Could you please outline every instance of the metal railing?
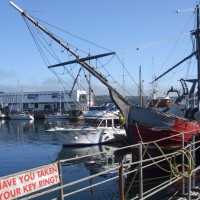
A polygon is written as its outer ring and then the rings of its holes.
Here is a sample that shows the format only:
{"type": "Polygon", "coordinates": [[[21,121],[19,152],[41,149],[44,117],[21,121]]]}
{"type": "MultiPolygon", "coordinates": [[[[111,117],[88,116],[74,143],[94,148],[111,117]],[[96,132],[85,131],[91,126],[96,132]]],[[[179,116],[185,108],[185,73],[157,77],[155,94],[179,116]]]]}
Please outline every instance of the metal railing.
{"type": "MultiPolygon", "coordinates": [[[[180,194],[187,197],[188,200],[192,199],[191,198],[191,191],[195,186],[196,182],[195,177],[196,172],[200,169],[200,167],[195,165],[196,151],[199,147],[199,141],[195,141],[194,135],[190,143],[186,146],[184,146],[184,134],[182,134],[182,145],[177,149],[169,151],[165,151],[156,144],[156,142],[148,143],[143,143],[117,148],[117,152],[118,151],[126,149],[131,153],[131,158],[130,162],[122,161],[116,164],[110,165],[105,169],[101,172],[64,184],[63,181],[63,175],[62,168],[64,164],[69,162],[81,160],[85,158],[92,157],[96,156],[100,154],[105,154],[105,152],[97,153],[79,157],[59,160],[56,162],[58,165],[60,180],[60,184],[57,186],[50,189],[27,196],[21,199],[31,199],[54,192],[59,192],[61,196],[56,198],[62,200],[66,197],[72,196],[74,194],[83,192],[83,191],[103,185],[108,182],[115,180],[118,180],[119,184],[119,188],[120,200],[126,200],[129,192],[130,192],[133,185],[136,181],[136,177],[138,177],[137,184],[138,182],[138,194],[137,194],[131,198],[132,200],[139,199],[146,199],[152,196],[170,186],[181,181],[182,185],[180,194]],[[148,181],[147,180],[144,175],[144,171],[155,166],[168,173],[171,174],[166,180],[161,182],[147,190],[144,190],[144,181],[148,181]],[[70,187],[82,183],[87,180],[93,179],[100,176],[109,173],[115,173],[112,177],[105,180],[94,183],[66,193],[65,190],[70,187]],[[127,176],[131,176],[130,182],[126,188],[124,182],[127,176]],[[160,154],[151,155],[150,151],[152,151],[152,144],[156,150],[160,154]],[[162,164],[168,165],[167,169],[162,167],[162,164]],[[176,161],[177,157],[179,158],[179,162],[176,161]]],[[[114,151],[110,150],[111,155],[116,149],[114,151]]]]}

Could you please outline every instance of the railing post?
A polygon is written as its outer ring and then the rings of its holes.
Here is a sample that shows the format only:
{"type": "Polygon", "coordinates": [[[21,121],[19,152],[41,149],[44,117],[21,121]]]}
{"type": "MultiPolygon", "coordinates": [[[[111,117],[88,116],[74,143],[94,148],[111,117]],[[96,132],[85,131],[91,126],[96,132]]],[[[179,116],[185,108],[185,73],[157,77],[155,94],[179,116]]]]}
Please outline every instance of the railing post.
{"type": "Polygon", "coordinates": [[[119,173],[119,186],[120,196],[120,200],[125,200],[124,195],[124,184],[123,169],[123,164],[120,164],[119,173]]]}
{"type": "MultiPolygon", "coordinates": [[[[188,177],[188,195],[187,200],[191,200],[191,177],[192,175],[188,177]]],[[[191,155],[191,145],[192,145],[190,142],[189,148],[189,152],[191,155]]],[[[190,160],[187,161],[190,162],[191,158],[190,160]]],[[[190,165],[190,163],[187,164],[190,165]]],[[[189,169],[188,168],[188,170],[189,170],[189,169]]]]}
{"type": "MultiPolygon", "coordinates": [[[[64,185],[63,184],[62,171],[62,169],[61,164],[59,159],[58,162],[58,166],[59,174],[60,182],[60,186],[64,185]]],[[[60,191],[60,199],[63,200],[64,200],[64,196],[63,198],[64,193],[63,190],[65,189],[61,188],[60,191]]]]}
{"type": "Polygon", "coordinates": [[[143,167],[142,163],[143,159],[142,153],[143,155],[142,151],[142,147],[143,147],[142,143],[140,143],[139,148],[139,162],[140,160],[139,167],[139,197],[140,199],[143,198],[143,170],[142,165],[143,167]]]}
{"type": "MultiPolygon", "coordinates": [[[[192,166],[193,168],[193,170],[196,166],[196,158],[195,143],[195,137],[193,134],[192,139],[192,158],[194,161],[194,166],[192,166]]],[[[192,186],[194,189],[196,182],[195,184],[196,180],[195,175],[196,177],[195,173],[196,174],[194,170],[192,177],[192,186]]]]}
{"type": "MultiPolygon", "coordinates": [[[[185,149],[184,144],[184,133],[182,133],[182,146],[181,144],[182,148],[182,152],[183,150],[182,157],[182,166],[181,164],[182,168],[182,173],[184,176],[185,171],[184,166],[185,161],[184,152],[184,147],[185,149]]],[[[182,195],[186,194],[185,193],[185,179],[183,175],[182,180],[182,195]]]]}

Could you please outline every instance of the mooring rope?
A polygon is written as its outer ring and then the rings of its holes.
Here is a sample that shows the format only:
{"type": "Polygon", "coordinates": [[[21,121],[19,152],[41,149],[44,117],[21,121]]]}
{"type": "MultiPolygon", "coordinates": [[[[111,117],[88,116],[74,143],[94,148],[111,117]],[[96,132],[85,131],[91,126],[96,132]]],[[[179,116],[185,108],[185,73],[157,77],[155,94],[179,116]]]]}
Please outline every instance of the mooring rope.
{"type": "Polygon", "coordinates": [[[191,176],[192,175],[192,171],[194,168],[195,163],[192,155],[188,149],[184,148],[185,149],[181,149],[174,151],[178,154],[173,155],[172,157],[168,158],[157,143],[155,142],[153,142],[157,148],[158,148],[161,153],[166,159],[170,167],[170,170],[175,177],[183,176],[181,177],[187,178],[191,176]],[[176,163],[176,156],[181,154],[185,156],[188,162],[187,162],[188,164],[183,163],[179,164],[176,163]],[[180,170],[181,167],[181,170],[183,166],[185,168],[183,169],[188,169],[186,170],[184,170],[184,172],[183,174],[180,170]]]}
{"type": "MultiPolygon", "coordinates": [[[[177,150],[173,153],[176,153],[170,157],[170,158],[166,156],[162,149],[156,142],[150,142],[145,144],[147,145],[144,145],[139,129],[136,122],[136,126],[138,133],[138,134],[141,140],[142,145],[144,146],[144,150],[142,155],[142,159],[143,159],[146,152],[152,160],[156,165],[157,166],[163,170],[169,172],[171,172],[170,181],[172,180],[173,176],[177,178],[180,178],[180,176],[184,178],[187,178],[192,176],[192,174],[195,164],[195,162],[191,153],[187,148],[177,150]],[[153,143],[164,157],[168,163],[170,168],[170,171],[167,170],[161,167],[150,155],[147,150],[147,149],[151,143],[153,143]],[[179,155],[183,155],[186,159],[188,164],[182,163],[180,164],[176,163],[176,157],[179,155]],[[182,170],[182,169],[184,169],[183,173],[182,170]]],[[[125,197],[126,197],[129,192],[138,172],[138,170],[137,170],[126,192],[125,197]]]]}

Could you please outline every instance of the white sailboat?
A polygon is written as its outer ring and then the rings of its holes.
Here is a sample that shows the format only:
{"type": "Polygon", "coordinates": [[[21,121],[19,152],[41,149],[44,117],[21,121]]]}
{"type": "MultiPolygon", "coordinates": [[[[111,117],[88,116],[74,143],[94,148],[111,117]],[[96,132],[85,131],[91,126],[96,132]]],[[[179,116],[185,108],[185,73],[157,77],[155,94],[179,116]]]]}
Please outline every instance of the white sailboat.
{"type": "Polygon", "coordinates": [[[62,106],[61,101],[62,97],[62,93],[60,91],[59,95],[60,103],[59,108],[59,112],[57,112],[50,114],[44,114],[44,118],[47,119],[69,119],[69,114],[65,113],[62,113],[62,108],[61,104],[62,106]]]}
{"type": "MultiPolygon", "coordinates": [[[[17,106],[19,106],[19,108],[18,108],[16,113],[10,113],[9,118],[12,120],[34,120],[34,118],[33,114],[32,114],[28,111],[23,111],[23,97],[24,99],[23,94],[23,89],[22,91],[21,100],[19,104],[17,99],[17,106]]],[[[18,100],[20,95],[18,93],[17,98],[18,100]]]]}
{"type": "Polygon", "coordinates": [[[34,116],[27,111],[28,112],[23,111],[21,112],[12,114],[9,116],[11,120],[34,120],[34,116]]]}
{"type": "Polygon", "coordinates": [[[44,117],[46,119],[69,119],[69,114],[65,113],[56,112],[58,113],[49,114],[45,114],[44,117]]]}

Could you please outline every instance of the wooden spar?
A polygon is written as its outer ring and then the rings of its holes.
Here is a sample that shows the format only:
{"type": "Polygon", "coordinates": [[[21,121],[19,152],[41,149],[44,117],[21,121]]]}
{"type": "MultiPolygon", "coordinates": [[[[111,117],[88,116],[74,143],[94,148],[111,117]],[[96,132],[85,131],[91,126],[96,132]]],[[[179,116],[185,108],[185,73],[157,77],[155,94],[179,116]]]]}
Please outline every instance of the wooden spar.
{"type": "MultiPolygon", "coordinates": [[[[115,52],[113,52],[109,53],[101,54],[93,56],[87,56],[89,57],[79,59],[79,61],[85,61],[99,58],[115,54],[115,52]]],[[[71,64],[78,63],[78,61],[77,60],[73,60],[71,61],[65,62],[49,66],[47,67],[50,68],[57,67],[71,64]]]]}
{"type": "Polygon", "coordinates": [[[78,73],[74,81],[74,83],[70,92],[69,93],[70,98],[71,98],[72,92],[78,79],[80,73],[82,68],[80,68],[78,73]]]}
{"type": "Polygon", "coordinates": [[[79,64],[83,67],[93,75],[107,87],[109,91],[111,98],[115,103],[118,108],[122,113],[126,121],[127,121],[129,112],[129,108],[133,105],[126,99],[109,84],[107,79],[99,72],[89,63],[83,60],[85,59],[81,58],[79,54],[78,54],[69,47],[68,44],[66,44],[57,38],[54,34],[49,31],[30,16],[27,13],[17,6],[12,2],[9,3],[25,17],[38,27],[40,29],[48,35],[55,41],[59,44],[75,57],[78,64],[79,64]]]}
{"type": "Polygon", "coordinates": [[[155,78],[155,80],[153,82],[157,81],[159,79],[172,70],[184,62],[188,59],[195,55],[197,52],[196,50],[195,52],[194,52],[188,56],[178,63],[169,69],[161,75],[159,77],[155,78]]]}

